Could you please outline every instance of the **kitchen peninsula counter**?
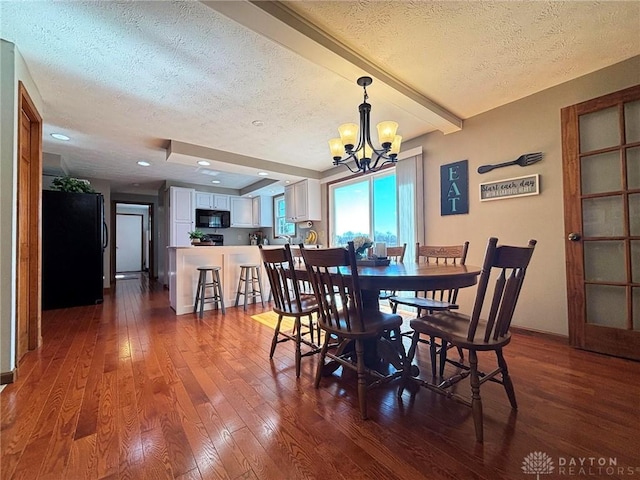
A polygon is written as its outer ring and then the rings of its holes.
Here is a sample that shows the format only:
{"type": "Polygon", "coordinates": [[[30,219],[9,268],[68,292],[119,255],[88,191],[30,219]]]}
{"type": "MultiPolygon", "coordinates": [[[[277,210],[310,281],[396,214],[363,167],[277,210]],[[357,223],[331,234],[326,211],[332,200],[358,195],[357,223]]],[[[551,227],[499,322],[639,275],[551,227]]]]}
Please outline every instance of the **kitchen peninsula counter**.
{"type": "MultiPolygon", "coordinates": [[[[168,270],[168,276],[170,303],[177,315],[192,313],[199,273],[196,268],[203,266],[217,266],[221,267],[220,277],[223,285],[223,295],[226,308],[234,306],[241,264],[263,264],[258,246],[246,245],[244,246],[201,246],[167,247],[169,255],[168,270]]],[[[266,277],[261,268],[261,276],[264,298],[265,302],[268,299],[270,288],[266,277]]],[[[213,304],[205,303],[204,307],[207,311],[213,308],[213,304]]],[[[282,245],[267,245],[262,248],[278,248],[282,245]]]]}

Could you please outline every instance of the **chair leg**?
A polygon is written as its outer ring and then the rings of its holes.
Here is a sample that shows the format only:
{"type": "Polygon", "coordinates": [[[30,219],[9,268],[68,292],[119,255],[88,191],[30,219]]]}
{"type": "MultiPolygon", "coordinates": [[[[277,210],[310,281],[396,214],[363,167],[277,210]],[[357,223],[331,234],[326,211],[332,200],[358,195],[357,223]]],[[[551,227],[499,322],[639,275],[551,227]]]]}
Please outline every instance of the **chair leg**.
{"type": "Polygon", "coordinates": [[[284,316],[280,315],[279,314],[277,323],[274,330],[274,333],[271,346],[270,354],[270,358],[273,358],[274,353],[278,342],[278,338],[282,320],[284,316]]]}
{"type": "Polygon", "coordinates": [[[419,341],[420,337],[420,332],[415,331],[412,337],[412,341],[409,349],[405,357],[405,360],[407,368],[403,372],[403,378],[401,382],[397,393],[397,397],[400,398],[404,391],[406,384],[409,379],[411,375],[411,367],[419,341]]]}
{"type": "Polygon", "coordinates": [[[315,388],[319,388],[321,378],[327,352],[328,351],[330,336],[328,333],[325,333],[325,339],[322,348],[320,352],[320,357],[318,361],[318,366],[316,372],[316,376],[314,384],[315,388]]]}
{"type": "Polygon", "coordinates": [[[216,283],[214,289],[214,293],[218,298],[220,304],[220,308],[223,314],[227,313],[226,312],[225,309],[224,298],[219,272],[220,271],[216,270],[214,272],[215,277],[215,281],[216,283]]]}
{"type": "Polygon", "coordinates": [[[360,411],[362,420],[367,420],[367,415],[366,392],[367,391],[365,363],[364,358],[364,344],[362,340],[358,339],[355,342],[357,361],[357,371],[358,393],[358,398],[360,411]]]}
{"type": "Polygon", "coordinates": [[[471,395],[471,404],[476,436],[476,440],[481,443],[483,442],[483,418],[482,403],[480,393],[480,379],[478,369],[478,362],[476,350],[470,350],[469,353],[470,373],[471,395]]]}
{"type": "Polygon", "coordinates": [[[435,339],[435,337],[431,336],[430,337],[430,355],[431,363],[432,377],[435,378],[436,376],[437,351],[437,347],[435,339]]]}
{"type": "Polygon", "coordinates": [[[498,364],[502,371],[502,383],[505,389],[511,405],[513,409],[518,409],[517,404],[514,387],[508,372],[507,364],[504,358],[503,353],[501,349],[495,351],[496,352],[498,364]]]}
{"type": "Polygon", "coordinates": [[[447,359],[447,355],[448,347],[449,347],[448,342],[443,339],[441,339],[440,355],[439,373],[439,377],[443,379],[445,364],[447,359]]]}
{"type": "MultiPolygon", "coordinates": [[[[309,322],[308,324],[309,326],[310,342],[313,344],[315,343],[314,340],[314,328],[312,315],[311,314],[308,316],[309,322]]],[[[319,337],[318,340],[319,342],[319,337]]]]}
{"type": "Polygon", "coordinates": [[[199,318],[203,318],[204,307],[204,303],[206,292],[206,284],[207,278],[206,271],[202,271],[201,274],[201,278],[202,282],[200,292],[200,301],[199,314],[199,318]]]}
{"type": "MultiPolygon", "coordinates": [[[[246,269],[244,285],[244,311],[246,311],[248,303],[249,291],[249,287],[251,280],[251,272],[247,269],[246,269]]],[[[250,288],[253,288],[252,284],[250,288]]]]}
{"type": "Polygon", "coordinates": [[[301,317],[297,316],[294,323],[295,337],[296,349],[295,354],[296,374],[296,378],[299,378],[301,369],[301,359],[302,355],[301,348],[301,317]]]}
{"type": "MultiPolygon", "coordinates": [[[[261,302],[261,306],[264,307],[265,305],[264,297],[263,295],[263,291],[260,273],[260,269],[259,266],[256,270],[258,288],[259,288],[261,302]]],[[[255,299],[254,302],[255,304],[255,299]]]]}
{"type": "Polygon", "coordinates": [[[198,308],[199,303],[200,291],[202,280],[202,272],[200,271],[199,273],[198,282],[196,290],[196,294],[194,303],[193,312],[194,313],[196,313],[198,308]]]}

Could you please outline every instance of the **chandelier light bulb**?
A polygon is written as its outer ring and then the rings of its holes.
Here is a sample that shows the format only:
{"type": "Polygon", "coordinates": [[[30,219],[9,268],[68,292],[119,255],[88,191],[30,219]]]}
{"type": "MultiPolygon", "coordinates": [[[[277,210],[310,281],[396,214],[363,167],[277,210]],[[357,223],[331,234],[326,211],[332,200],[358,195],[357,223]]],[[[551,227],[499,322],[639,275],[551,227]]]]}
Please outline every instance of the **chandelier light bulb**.
{"type": "Polygon", "coordinates": [[[342,124],[338,129],[342,143],[346,151],[349,151],[353,149],[357,142],[358,134],[358,125],[351,123],[342,124]]]}
{"type": "Polygon", "coordinates": [[[395,138],[398,127],[398,123],[393,121],[382,121],[377,126],[379,141],[383,148],[389,148],[395,138]]]}
{"type": "Polygon", "coordinates": [[[396,134],[391,145],[391,147],[389,153],[390,156],[397,156],[399,153],[402,140],[402,136],[396,134]]]}

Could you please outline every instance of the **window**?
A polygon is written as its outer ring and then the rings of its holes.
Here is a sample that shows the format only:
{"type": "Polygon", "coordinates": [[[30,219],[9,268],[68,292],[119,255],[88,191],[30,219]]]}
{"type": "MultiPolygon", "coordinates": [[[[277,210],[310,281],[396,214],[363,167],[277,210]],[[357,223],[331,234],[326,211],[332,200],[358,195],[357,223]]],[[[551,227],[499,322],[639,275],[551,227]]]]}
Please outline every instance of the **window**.
{"type": "Polygon", "coordinates": [[[330,217],[332,241],[331,246],[339,246],[344,245],[356,236],[363,235],[369,236],[375,242],[384,242],[389,246],[394,246],[398,244],[398,231],[396,185],[395,169],[388,169],[381,173],[371,174],[342,182],[330,186],[330,217]]]}
{"type": "Polygon", "coordinates": [[[296,223],[291,223],[286,221],[285,212],[285,198],[283,194],[282,195],[273,196],[274,218],[274,225],[273,229],[274,233],[274,238],[284,235],[294,237],[296,236],[296,223]]]}

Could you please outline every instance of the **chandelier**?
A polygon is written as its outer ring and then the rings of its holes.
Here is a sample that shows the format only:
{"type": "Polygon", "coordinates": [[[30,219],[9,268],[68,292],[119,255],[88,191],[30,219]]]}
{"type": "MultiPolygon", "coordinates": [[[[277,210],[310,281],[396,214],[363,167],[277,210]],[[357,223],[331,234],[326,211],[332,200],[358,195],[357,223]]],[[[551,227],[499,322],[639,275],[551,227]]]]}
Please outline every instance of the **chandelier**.
{"type": "Polygon", "coordinates": [[[387,164],[396,162],[400,147],[402,137],[396,134],[398,123],[391,121],[383,121],[377,125],[380,148],[375,148],[371,141],[370,120],[371,105],[367,103],[368,95],[365,88],[373,83],[372,77],[364,76],[357,79],[357,84],[364,88],[364,100],[359,106],[360,126],[353,123],[342,124],[338,129],[340,137],[329,140],[330,149],[334,165],[345,165],[351,172],[356,173],[360,172],[364,173],[377,171],[387,164]],[[356,169],[349,164],[353,159],[356,169]]]}

